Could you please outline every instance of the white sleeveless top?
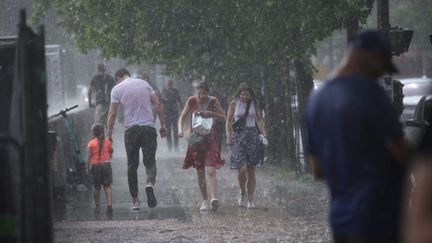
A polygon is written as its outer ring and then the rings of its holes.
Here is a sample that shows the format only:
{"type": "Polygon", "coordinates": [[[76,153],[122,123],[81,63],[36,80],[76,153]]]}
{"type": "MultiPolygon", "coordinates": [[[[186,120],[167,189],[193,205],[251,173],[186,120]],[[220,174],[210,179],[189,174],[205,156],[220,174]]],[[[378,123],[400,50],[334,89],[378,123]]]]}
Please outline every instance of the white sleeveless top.
{"type": "MultiPolygon", "coordinates": [[[[256,116],[255,103],[256,102],[252,101],[249,109],[249,113],[246,119],[246,127],[252,127],[256,126],[256,116]]],[[[236,107],[234,115],[234,121],[236,121],[245,115],[247,103],[242,103],[237,97],[236,102],[236,107]]]]}

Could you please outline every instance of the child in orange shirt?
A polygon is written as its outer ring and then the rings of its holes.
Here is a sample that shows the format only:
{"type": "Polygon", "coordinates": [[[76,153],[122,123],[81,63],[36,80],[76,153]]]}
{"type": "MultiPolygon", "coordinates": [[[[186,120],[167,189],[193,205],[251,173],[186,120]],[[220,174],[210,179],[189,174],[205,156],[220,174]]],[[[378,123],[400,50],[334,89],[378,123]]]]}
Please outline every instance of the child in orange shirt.
{"type": "Polygon", "coordinates": [[[92,138],[88,144],[88,151],[87,168],[91,168],[91,172],[94,188],[95,211],[98,213],[100,212],[100,191],[102,184],[106,195],[107,203],[107,213],[112,213],[112,190],[111,186],[112,182],[112,170],[110,160],[113,152],[111,143],[106,137],[105,139],[104,126],[101,124],[97,123],[92,126],[91,130],[92,134],[92,138]]]}

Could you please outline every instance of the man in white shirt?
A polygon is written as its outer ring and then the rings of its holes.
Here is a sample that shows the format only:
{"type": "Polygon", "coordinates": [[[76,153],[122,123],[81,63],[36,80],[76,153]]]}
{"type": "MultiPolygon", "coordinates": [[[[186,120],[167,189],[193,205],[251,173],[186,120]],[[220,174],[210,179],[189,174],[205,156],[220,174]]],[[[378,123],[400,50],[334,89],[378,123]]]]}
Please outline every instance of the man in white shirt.
{"type": "Polygon", "coordinates": [[[156,206],[157,202],[154,193],[154,186],[156,179],[156,162],[155,157],[157,146],[157,133],[155,127],[155,120],[152,110],[152,105],[154,106],[159,117],[160,125],[160,133],[161,137],[165,137],[167,132],[165,122],[163,109],[158,97],[152,87],[145,81],[141,79],[131,78],[128,70],[121,68],[116,72],[115,77],[119,83],[111,90],[111,102],[108,117],[107,132],[107,136],[112,142],[112,134],[117,115],[118,107],[121,104],[124,110],[125,143],[128,165],[128,181],[130,193],[133,201],[132,210],[140,210],[140,203],[138,195],[138,186],[137,171],[139,163],[139,150],[142,149],[143,163],[146,168],[147,182],[146,191],[148,202],[148,206],[152,208],[156,206]]]}

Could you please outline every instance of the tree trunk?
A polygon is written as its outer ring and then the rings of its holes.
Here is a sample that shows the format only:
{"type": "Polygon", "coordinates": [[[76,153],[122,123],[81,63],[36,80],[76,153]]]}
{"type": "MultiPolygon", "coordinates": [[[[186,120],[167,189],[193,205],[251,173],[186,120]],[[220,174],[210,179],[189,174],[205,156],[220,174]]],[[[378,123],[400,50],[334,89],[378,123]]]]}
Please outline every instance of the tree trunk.
{"type": "Polygon", "coordinates": [[[359,22],[357,17],[353,16],[354,17],[349,18],[346,23],[347,39],[348,44],[351,41],[355,38],[356,38],[359,32],[360,27],[359,26],[359,22]]]}
{"type": "Polygon", "coordinates": [[[267,98],[268,98],[267,112],[268,110],[267,123],[269,141],[268,154],[269,160],[274,163],[280,163],[294,160],[293,159],[293,140],[291,116],[291,101],[287,95],[287,81],[277,74],[279,82],[267,82],[266,88],[268,88],[267,98]]]}
{"type": "Polygon", "coordinates": [[[286,119],[285,128],[287,132],[287,136],[285,140],[286,140],[287,144],[286,150],[289,161],[289,166],[292,171],[298,172],[300,162],[299,159],[296,148],[296,144],[294,132],[295,126],[294,126],[296,122],[293,110],[293,96],[295,93],[295,89],[293,89],[294,85],[293,86],[294,80],[288,76],[288,68],[287,66],[285,81],[286,87],[286,103],[287,111],[285,115],[286,119]]]}
{"type": "MultiPolygon", "coordinates": [[[[294,63],[296,77],[297,79],[298,91],[299,121],[298,119],[302,141],[303,154],[305,157],[305,153],[307,150],[307,141],[306,130],[304,124],[304,112],[307,100],[310,94],[314,87],[312,73],[309,67],[308,68],[308,63],[297,59],[294,63]]],[[[308,163],[304,159],[304,168],[306,172],[310,172],[310,168],[308,163]]]]}

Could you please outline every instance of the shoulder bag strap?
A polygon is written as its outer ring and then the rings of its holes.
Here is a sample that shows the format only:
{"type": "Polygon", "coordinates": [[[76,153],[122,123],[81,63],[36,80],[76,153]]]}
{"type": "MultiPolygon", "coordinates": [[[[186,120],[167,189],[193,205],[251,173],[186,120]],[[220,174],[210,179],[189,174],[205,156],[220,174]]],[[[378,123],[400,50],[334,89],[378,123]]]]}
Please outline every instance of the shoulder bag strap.
{"type": "Polygon", "coordinates": [[[249,111],[252,101],[248,101],[246,108],[246,110],[244,115],[245,119],[249,114],[249,111]]]}

